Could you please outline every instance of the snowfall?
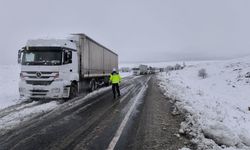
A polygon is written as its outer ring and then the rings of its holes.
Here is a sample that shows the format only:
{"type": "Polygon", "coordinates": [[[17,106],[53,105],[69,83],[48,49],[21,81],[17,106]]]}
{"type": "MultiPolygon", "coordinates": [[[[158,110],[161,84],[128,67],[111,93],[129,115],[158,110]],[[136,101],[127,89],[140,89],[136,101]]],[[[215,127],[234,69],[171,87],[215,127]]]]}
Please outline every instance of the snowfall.
{"type": "Polygon", "coordinates": [[[250,88],[250,66],[250,57],[245,58],[222,61],[186,62],[186,67],[181,70],[169,71],[159,74],[158,77],[160,80],[160,85],[164,90],[166,96],[171,98],[176,107],[175,108],[173,114],[184,113],[187,119],[181,123],[180,134],[186,134],[193,138],[193,142],[198,145],[198,149],[214,149],[216,150],[225,149],[229,150],[250,149],[250,98],[249,94],[250,88]],[[207,76],[205,78],[198,76],[198,72],[202,69],[205,69],[207,76]]]}
{"type": "MultiPolygon", "coordinates": [[[[186,66],[184,69],[159,73],[157,76],[159,80],[159,84],[165,93],[166,96],[171,98],[175,106],[176,106],[173,112],[173,115],[177,115],[180,113],[185,114],[185,121],[181,123],[180,134],[184,134],[190,136],[193,142],[198,145],[198,149],[210,149],[219,150],[223,149],[228,150],[250,150],[250,99],[249,95],[250,87],[250,75],[248,76],[247,72],[250,72],[250,57],[223,61],[212,61],[186,62],[186,66]],[[203,78],[198,76],[198,71],[203,68],[206,69],[207,77],[203,78]]],[[[0,110],[1,114],[8,114],[8,111],[11,111],[12,106],[21,104],[24,100],[19,100],[18,85],[20,69],[19,65],[0,65],[0,110]]],[[[15,113],[11,113],[4,117],[0,117],[0,129],[11,127],[16,125],[24,120],[31,119],[41,113],[46,113],[56,108],[61,104],[56,101],[52,101],[44,104],[36,104],[39,102],[34,102],[28,103],[19,107],[15,107],[15,113]],[[24,107],[28,109],[23,109],[24,107]]],[[[152,66],[166,67],[168,65],[174,65],[176,62],[156,63],[149,64],[152,66]]],[[[122,77],[130,76],[132,73],[121,73],[122,77]]],[[[125,63],[121,66],[127,66],[125,63]]]]}

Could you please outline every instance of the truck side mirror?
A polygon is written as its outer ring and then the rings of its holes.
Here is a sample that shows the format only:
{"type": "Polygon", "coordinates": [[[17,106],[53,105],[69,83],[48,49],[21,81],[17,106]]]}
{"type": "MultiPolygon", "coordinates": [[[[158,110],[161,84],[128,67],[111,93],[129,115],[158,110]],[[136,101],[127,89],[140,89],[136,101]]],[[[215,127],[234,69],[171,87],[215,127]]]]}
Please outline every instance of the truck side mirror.
{"type": "Polygon", "coordinates": [[[72,52],[71,51],[67,51],[66,53],[65,51],[64,58],[64,64],[67,64],[72,63],[72,52]]]}
{"type": "Polygon", "coordinates": [[[21,55],[22,51],[20,50],[18,50],[18,61],[17,59],[18,63],[19,65],[21,62],[21,55]]]}
{"type": "Polygon", "coordinates": [[[72,63],[72,59],[69,59],[69,63],[72,63]]]}
{"type": "Polygon", "coordinates": [[[72,63],[72,52],[70,50],[67,54],[67,57],[68,63],[72,63]]]}
{"type": "Polygon", "coordinates": [[[72,54],[71,52],[69,59],[69,63],[72,63],[72,54]]]}

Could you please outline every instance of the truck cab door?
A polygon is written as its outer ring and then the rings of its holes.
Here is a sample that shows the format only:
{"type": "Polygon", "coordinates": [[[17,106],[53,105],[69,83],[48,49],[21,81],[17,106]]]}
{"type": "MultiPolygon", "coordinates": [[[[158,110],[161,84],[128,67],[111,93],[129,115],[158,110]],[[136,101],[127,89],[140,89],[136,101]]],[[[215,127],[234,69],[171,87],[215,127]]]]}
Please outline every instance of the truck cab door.
{"type": "Polygon", "coordinates": [[[63,66],[62,71],[65,77],[69,79],[67,80],[70,80],[70,77],[74,70],[72,63],[72,51],[68,50],[64,50],[63,53],[63,66]]]}
{"type": "Polygon", "coordinates": [[[75,81],[79,81],[78,68],[77,60],[78,62],[77,56],[77,52],[75,51],[65,49],[63,52],[63,68],[61,69],[65,77],[66,78],[70,81],[77,80],[75,81]]]}

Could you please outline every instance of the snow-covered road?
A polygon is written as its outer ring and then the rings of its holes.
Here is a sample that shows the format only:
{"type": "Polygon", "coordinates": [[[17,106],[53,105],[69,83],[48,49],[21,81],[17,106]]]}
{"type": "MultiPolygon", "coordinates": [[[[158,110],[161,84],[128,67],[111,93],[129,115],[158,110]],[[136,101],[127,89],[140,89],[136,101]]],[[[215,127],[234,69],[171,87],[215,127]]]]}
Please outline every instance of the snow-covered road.
{"type": "MultiPolygon", "coordinates": [[[[119,100],[114,100],[112,96],[111,87],[102,88],[83,97],[78,97],[61,104],[57,101],[53,101],[45,103],[35,102],[17,104],[2,110],[0,113],[0,126],[1,124],[0,133],[0,149],[37,149],[39,146],[39,149],[76,149],[83,146],[88,148],[91,147],[102,147],[102,149],[107,148],[115,134],[116,133],[126,133],[127,128],[119,128],[119,126],[127,126],[135,114],[138,114],[136,109],[141,104],[140,100],[143,96],[143,94],[146,89],[147,82],[149,81],[150,77],[140,76],[140,78],[130,77],[124,79],[121,85],[121,96],[119,100]],[[99,145],[97,144],[99,140],[103,141],[99,145]]],[[[125,141],[118,138],[118,140],[111,144],[115,147],[125,141]]]]}

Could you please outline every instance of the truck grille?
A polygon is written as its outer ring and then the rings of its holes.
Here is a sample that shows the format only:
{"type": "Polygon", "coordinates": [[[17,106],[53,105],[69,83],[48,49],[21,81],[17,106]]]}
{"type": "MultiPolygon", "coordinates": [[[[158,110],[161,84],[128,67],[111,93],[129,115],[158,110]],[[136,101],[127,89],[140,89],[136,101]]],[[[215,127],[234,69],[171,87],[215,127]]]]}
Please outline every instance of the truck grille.
{"type": "Polygon", "coordinates": [[[46,93],[32,93],[31,96],[46,96],[46,93]]]}
{"type": "MultiPolygon", "coordinates": [[[[38,72],[34,71],[33,72],[29,71],[31,72],[25,72],[28,74],[36,74],[38,72]]],[[[43,74],[52,74],[54,72],[40,72],[43,74]]]]}
{"type": "Polygon", "coordinates": [[[35,96],[33,97],[38,96],[46,96],[46,95],[48,91],[49,90],[30,90],[31,94],[31,96],[35,96]]]}
{"type": "Polygon", "coordinates": [[[48,92],[48,90],[29,90],[32,92],[48,92]]]}
{"type": "Polygon", "coordinates": [[[57,75],[58,77],[58,72],[42,72],[44,71],[40,72],[39,71],[37,72],[21,72],[21,74],[24,78],[25,76],[26,81],[28,79],[44,79],[53,80],[57,75]]]}
{"type": "MultiPolygon", "coordinates": [[[[43,79],[49,79],[51,77],[49,76],[43,76],[39,78],[43,79]]],[[[37,77],[35,76],[31,76],[28,78],[37,79],[37,77]]]]}
{"type": "Polygon", "coordinates": [[[26,83],[32,85],[49,85],[54,81],[36,81],[26,80],[26,83]]]}

